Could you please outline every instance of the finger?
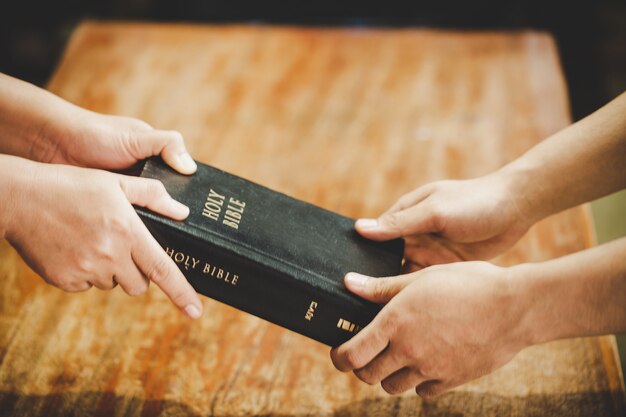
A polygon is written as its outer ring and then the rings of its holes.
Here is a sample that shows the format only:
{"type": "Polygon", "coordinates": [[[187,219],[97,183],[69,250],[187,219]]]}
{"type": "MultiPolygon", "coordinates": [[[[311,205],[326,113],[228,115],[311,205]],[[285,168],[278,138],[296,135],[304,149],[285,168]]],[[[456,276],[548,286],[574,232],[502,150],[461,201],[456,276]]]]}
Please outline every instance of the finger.
{"type": "Polygon", "coordinates": [[[485,260],[493,258],[496,255],[508,249],[514,245],[523,233],[518,234],[508,233],[504,233],[478,242],[474,242],[464,245],[462,251],[464,260],[485,260]]]}
{"type": "Polygon", "coordinates": [[[377,219],[357,219],[355,226],[356,230],[363,236],[369,239],[382,241],[407,236],[414,234],[436,233],[441,231],[441,218],[437,213],[433,211],[430,205],[425,202],[424,203],[415,205],[403,210],[385,214],[377,219]]]}
{"type": "Polygon", "coordinates": [[[342,345],[331,350],[331,359],[335,367],[342,372],[346,372],[361,368],[366,365],[382,351],[387,347],[389,340],[386,329],[382,326],[383,322],[378,315],[371,323],[349,340],[342,345]]]}
{"type": "Polygon", "coordinates": [[[72,293],[75,292],[83,292],[88,290],[93,286],[90,282],[86,281],[82,281],[80,282],[74,283],[58,287],[63,291],[72,293]]]}
{"type": "Polygon", "coordinates": [[[415,275],[403,275],[392,277],[374,278],[352,272],[345,275],[344,282],[347,288],[355,294],[369,301],[380,304],[386,303],[405,287],[415,280],[415,275]]]}
{"type": "Polygon", "coordinates": [[[411,206],[415,205],[427,198],[432,192],[434,188],[433,183],[431,183],[422,186],[406,194],[401,197],[386,211],[382,214],[389,214],[395,212],[404,210],[411,206]]]}
{"type": "Polygon", "coordinates": [[[202,312],[202,305],[196,292],[183,275],[172,260],[166,254],[162,248],[150,234],[144,224],[137,218],[134,235],[137,236],[132,249],[132,258],[140,271],[160,288],[171,300],[176,305],[187,314],[190,318],[198,318],[202,312]]]}
{"type": "Polygon", "coordinates": [[[402,368],[402,357],[398,354],[397,350],[393,349],[393,345],[390,345],[364,367],[354,371],[355,375],[364,382],[365,382],[371,385],[377,384],[390,375],[402,368]]]}
{"type": "Polygon", "coordinates": [[[180,132],[175,131],[153,130],[143,130],[130,133],[127,145],[130,154],[138,160],[155,155],[161,155],[164,161],[174,169],[183,174],[193,174],[198,167],[189,154],[185,146],[183,138],[180,132]]]}
{"type": "Polygon", "coordinates": [[[385,378],[381,383],[381,387],[389,394],[399,394],[416,387],[424,382],[425,378],[417,371],[412,368],[405,367],[385,378]]]}
{"type": "Polygon", "coordinates": [[[425,399],[431,399],[443,393],[451,388],[451,387],[438,380],[430,380],[422,383],[415,388],[416,393],[420,396],[425,399]]]}
{"type": "Polygon", "coordinates": [[[116,280],[115,279],[115,275],[109,275],[101,277],[89,281],[89,283],[93,285],[95,287],[101,290],[105,290],[105,291],[113,289],[117,284],[116,280]]]}
{"type": "Polygon", "coordinates": [[[154,179],[141,178],[121,175],[118,175],[119,181],[123,191],[131,204],[145,207],[155,212],[172,218],[176,220],[184,220],[189,214],[189,208],[181,203],[175,200],[170,196],[161,182],[154,179]]]}
{"type": "Polygon", "coordinates": [[[427,267],[432,265],[458,262],[468,260],[464,255],[462,255],[460,250],[452,247],[453,245],[444,239],[428,234],[430,235],[420,235],[407,238],[405,242],[405,257],[413,262],[417,263],[423,267],[427,267]]]}
{"type": "Polygon", "coordinates": [[[126,293],[131,296],[137,296],[143,294],[148,290],[150,281],[137,267],[132,259],[130,259],[126,267],[116,275],[116,279],[120,286],[124,291],[126,293]]]}

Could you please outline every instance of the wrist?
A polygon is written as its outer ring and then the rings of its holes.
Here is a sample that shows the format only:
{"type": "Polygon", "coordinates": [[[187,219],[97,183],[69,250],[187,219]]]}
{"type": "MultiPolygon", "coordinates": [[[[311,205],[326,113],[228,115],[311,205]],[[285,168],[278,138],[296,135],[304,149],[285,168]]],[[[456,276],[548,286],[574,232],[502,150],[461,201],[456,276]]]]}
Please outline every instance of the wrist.
{"type": "Polygon", "coordinates": [[[0,144],[0,153],[8,154],[41,162],[50,162],[59,151],[64,152],[58,148],[64,135],[63,126],[70,126],[78,107],[60,98],[49,92],[25,82],[0,74],[0,134],[4,139],[0,144]]]}
{"type": "Polygon", "coordinates": [[[510,343],[515,346],[520,350],[538,343],[537,330],[533,327],[532,318],[529,313],[533,299],[530,288],[523,275],[519,269],[519,265],[509,267],[503,267],[505,275],[505,281],[508,305],[504,307],[507,314],[502,316],[507,318],[506,331],[510,343]]]}
{"type": "Polygon", "coordinates": [[[518,216],[530,225],[535,223],[551,214],[551,209],[549,204],[544,204],[544,201],[549,201],[542,198],[549,188],[546,178],[542,178],[542,182],[537,181],[537,169],[530,163],[528,163],[522,159],[519,159],[503,167],[495,173],[505,185],[507,196],[511,203],[518,210],[518,216]]]}
{"type": "Polygon", "coordinates": [[[33,169],[27,165],[34,164],[30,161],[17,157],[5,155],[0,155],[0,199],[6,203],[0,205],[0,238],[5,239],[9,239],[11,234],[19,220],[19,215],[23,208],[23,195],[25,191],[24,186],[29,183],[28,179],[32,173],[33,169]]]}
{"type": "Polygon", "coordinates": [[[551,278],[550,274],[546,272],[550,267],[544,263],[526,263],[513,266],[509,268],[509,277],[519,295],[519,302],[523,310],[518,325],[521,333],[528,346],[544,343],[564,337],[565,332],[562,327],[565,321],[559,303],[568,301],[564,295],[555,297],[554,294],[559,294],[559,289],[555,287],[555,282],[551,278]]]}
{"type": "Polygon", "coordinates": [[[31,130],[31,137],[30,139],[31,147],[27,158],[37,162],[50,163],[54,163],[59,162],[59,157],[64,161],[69,148],[67,145],[69,139],[75,137],[74,131],[82,122],[81,109],[62,99],[50,94],[45,108],[40,110],[32,122],[35,128],[31,130]]]}

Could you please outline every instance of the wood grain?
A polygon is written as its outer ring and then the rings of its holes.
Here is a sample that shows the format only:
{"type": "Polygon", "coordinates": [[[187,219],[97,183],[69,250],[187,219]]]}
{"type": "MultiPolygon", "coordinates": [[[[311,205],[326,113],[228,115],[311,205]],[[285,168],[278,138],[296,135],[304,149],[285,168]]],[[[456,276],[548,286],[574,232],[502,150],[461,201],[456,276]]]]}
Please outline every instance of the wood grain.
{"type": "MultiPolygon", "coordinates": [[[[144,119],[155,127],[181,130],[195,159],[349,216],[376,216],[406,191],[434,179],[475,177],[497,168],[570,122],[567,94],[554,43],[549,34],[534,32],[457,32],[426,30],[320,29],[243,26],[203,26],[85,23],[76,30],[49,89],[76,104],[101,112],[130,115],[144,119]]],[[[192,323],[176,311],[156,288],[135,299],[119,291],[67,294],[45,285],[4,242],[0,246],[0,414],[19,416],[453,416],[521,415],[624,416],[624,388],[613,336],[566,340],[529,348],[500,370],[427,403],[411,393],[395,398],[333,369],[324,346],[205,298],[205,317],[192,323]]],[[[495,261],[501,264],[544,260],[583,249],[594,243],[587,207],[579,207],[549,218],[535,226],[512,250],[495,261]]]]}

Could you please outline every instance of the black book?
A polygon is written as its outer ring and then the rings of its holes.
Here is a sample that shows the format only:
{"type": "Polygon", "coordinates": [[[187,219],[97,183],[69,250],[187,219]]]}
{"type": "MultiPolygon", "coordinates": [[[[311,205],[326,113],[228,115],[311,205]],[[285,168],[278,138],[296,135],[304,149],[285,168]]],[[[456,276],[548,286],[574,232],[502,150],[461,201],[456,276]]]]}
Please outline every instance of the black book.
{"type": "Polygon", "coordinates": [[[184,222],[174,221],[143,208],[136,209],[152,234],[178,266],[195,289],[202,294],[331,346],[336,346],[346,341],[371,321],[381,308],[377,305],[366,301],[348,291],[342,282],[345,274],[352,271],[376,277],[400,274],[403,251],[403,241],[374,242],[361,237],[354,231],[354,220],[296,199],[212,167],[199,163],[197,172],[190,176],[178,174],[156,157],[146,161],[140,176],[160,180],[172,197],[190,207],[190,215],[184,222]]]}

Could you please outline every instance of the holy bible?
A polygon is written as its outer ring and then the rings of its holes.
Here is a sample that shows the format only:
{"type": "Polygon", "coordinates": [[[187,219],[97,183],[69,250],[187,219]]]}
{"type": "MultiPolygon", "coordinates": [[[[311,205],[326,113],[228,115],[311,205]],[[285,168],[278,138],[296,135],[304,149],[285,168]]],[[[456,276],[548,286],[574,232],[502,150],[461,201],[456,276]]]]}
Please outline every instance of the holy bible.
{"type": "Polygon", "coordinates": [[[185,221],[175,221],[140,207],[136,209],[149,230],[199,293],[331,346],[336,346],[346,341],[371,321],[380,309],[378,305],[366,301],[348,291],[342,282],[345,274],[352,271],[375,277],[396,275],[400,273],[404,241],[375,242],[363,238],[354,231],[354,220],[296,199],[212,167],[199,163],[197,172],[190,176],[178,174],[157,157],[146,160],[141,173],[142,177],[160,180],[172,197],[190,207],[190,215],[185,221]]]}

